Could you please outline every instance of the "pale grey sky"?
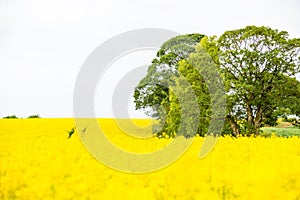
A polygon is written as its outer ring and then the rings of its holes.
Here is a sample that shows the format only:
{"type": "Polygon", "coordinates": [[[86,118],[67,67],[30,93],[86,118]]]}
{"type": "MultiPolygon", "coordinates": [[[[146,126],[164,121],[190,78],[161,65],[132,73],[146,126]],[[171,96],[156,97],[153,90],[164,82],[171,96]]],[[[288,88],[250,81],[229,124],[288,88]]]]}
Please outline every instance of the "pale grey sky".
{"type": "MultiPolygon", "coordinates": [[[[192,33],[196,32],[208,35],[221,35],[224,31],[241,28],[247,25],[263,25],[288,31],[292,37],[300,37],[300,4],[298,0],[287,0],[283,1],[275,0],[230,0],[226,1],[218,0],[203,1],[199,0],[186,0],[182,1],[166,0],[87,0],[83,1],[75,0],[0,0],[0,117],[12,114],[23,117],[33,114],[39,114],[43,117],[72,117],[73,111],[73,91],[76,78],[81,66],[89,54],[100,44],[113,36],[129,30],[141,28],[158,28],[169,29],[181,33],[192,33]]],[[[109,106],[95,103],[95,110],[99,111],[99,117],[111,117],[109,106]]],[[[145,59],[144,63],[134,62],[134,55],[131,60],[133,65],[148,64],[155,52],[147,52],[142,55],[137,53],[136,57],[145,59]]],[[[103,102],[110,103],[110,98],[108,94],[106,99],[102,96],[103,102]]],[[[124,59],[123,64],[121,59],[119,66],[131,61],[124,59]]],[[[133,117],[141,115],[133,113],[133,117]]],[[[116,62],[114,68],[119,67],[116,62]]],[[[118,82],[118,77],[114,77],[118,82]]]]}

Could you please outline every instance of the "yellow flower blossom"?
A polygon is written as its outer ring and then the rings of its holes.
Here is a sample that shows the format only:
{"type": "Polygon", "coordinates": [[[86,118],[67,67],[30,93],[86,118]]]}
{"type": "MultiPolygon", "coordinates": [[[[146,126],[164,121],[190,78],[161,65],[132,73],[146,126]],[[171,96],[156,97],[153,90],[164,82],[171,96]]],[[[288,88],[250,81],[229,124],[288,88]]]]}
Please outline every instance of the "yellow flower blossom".
{"type": "MultiPolygon", "coordinates": [[[[198,157],[204,138],[197,136],[188,150],[174,164],[152,173],[138,174],[133,174],[116,171],[99,162],[85,149],[76,133],[68,140],[68,132],[74,125],[74,119],[21,119],[17,120],[0,120],[0,199],[6,200],[11,199],[120,199],[198,199],[226,200],[235,199],[300,199],[300,138],[295,136],[287,138],[273,136],[269,138],[259,137],[242,137],[234,138],[229,136],[221,137],[212,151],[203,160],[198,157]]],[[[139,153],[155,151],[169,144],[172,139],[159,139],[155,137],[144,140],[123,134],[112,119],[102,119],[103,128],[109,140],[124,150],[139,153]]],[[[140,125],[148,125],[149,121],[135,121],[140,125]]]]}

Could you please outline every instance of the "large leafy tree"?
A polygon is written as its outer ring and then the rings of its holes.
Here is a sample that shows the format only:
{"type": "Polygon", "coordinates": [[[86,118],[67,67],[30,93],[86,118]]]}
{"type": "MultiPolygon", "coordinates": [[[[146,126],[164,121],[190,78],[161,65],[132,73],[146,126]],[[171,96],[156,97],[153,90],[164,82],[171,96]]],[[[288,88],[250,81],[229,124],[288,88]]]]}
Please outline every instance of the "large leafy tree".
{"type": "Polygon", "coordinates": [[[289,108],[292,114],[299,114],[299,107],[294,103],[299,102],[299,82],[293,78],[300,68],[300,39],[288,39],[288,32],[275,30],[267,27],[249,26],[245,28],[226,32],[217,40],[217,47],[220,53],[218,61],[224,80],[228,96],[227,115],[227,119],[231,124],[234,134],[240,134],[241,128],[238,122],[244,121],[243,125],[245,133],[253,133],[258,134],[264,118],[270,117],[276,110],[280,109],[289,108]]]}
{"type": "Polygon", "coordinates": [[[144,109],[148,115],[154,118],[161,119],[161,121],[165,121],[165,119],[170,108],[169,91],[169,87],[174,84],[174,77],[179,77],[178,67],[178,63],[182,60],[187,58],[189,54],[195,51],[195,47],[205,35],[199,34],[187,34],[174,37],[164,43],[161,47],[157,53],[157,57],[153,60],[151,65],[149,66],[147,75],[142,79],[135,89],[134,94],[136,109],[144,109]]]}
{"type": "MultiPolygon", "coordinates": [[[[219,70],[225,86],[227,105],[219,105],[220,111],[222,106],[226,111],[226,119],[225,128],[235,135],[241,134],[258,134],[262,123],[274,125],[278,116],[292,114],[300,115],[300,83],[294,77],[300,70],[300,39],[289,39],[288,32],[275,30],[265,27],[248,26],[244,28],[225,32],[220,38],[212,37],[208,38],[198,34],[183,35],[173,38],[165,43],[158,52],[150,67],[146,76],[136,88],[134,96],[137,109],[146,108],[152,108],[153,113],[147,113],[153,117],[160,119],[161,125],[159,135],[175,136],[180,126],[187,136],[191,136],[195,129],[195,124],[199,134],[205,134],[210,120],[220,116],[211,116],[211,102],[217,103],[223,101],[217,101],[218,97],[222,92],[216,92],[212,97],[208,90],[209,82],[221,81],[211,75],[218,73],[210,73],[210,69],[216,69],[215,67],[202,71],[194,67],[201,66],[211,66],[207,64],[212,61],[219,70]],[[187,109],[199,108],[198,118],[196,119],[193,112],[186,112],[187,109]],[[204,82],[203,75],[207,77],[204,82]],[[181,123],[184,118],[186,123],[181,123]],[[199,125],[195,122],[195,118],[199,125]]],[[[223,90],[215,87],[214,91],[223,90]]]]}
{"type": "Polygon", "coordinates": [[[180,76],[173,79],[175,82],[171,89],[169,97],[170,107],[169,111],[167,115],[166,124],[163,130],[167,135],[171,136],[175,136],[175,133],[179,133],[178,132],[179,127],[185,137],[189,137],[193,136],[197,133],[203,136],[207,131],[210,119],[210,103],[211,101],[209,93],[208,88],[203,78],[200,74],[201,70],[196,68],[190,63],[194,61],[189,56],[188,60],[180,60],[178,70],[180,76]]]}
{"type": "MultiPolygon", "coordinates": [[[[161,57],[154,59],[152,64],[149,68],[147,75],[136,88],[135,92],[136,108],[152,107],[152,109],[156,109],[154,114],[150,113],[152,117],[158,117],[160,120],[159,132],[155,133],[161,137],[165,136],[174,137],[177,133],[181,133],[186,137],[190,137],[197,133],[203,135],[207,133],[210,122],[212,118],[219,118],[218,111],[214,112],[215,116],[211,116],[211,102],[217,103],[222,97],[219,95],[212,95],[208,92],[215,94],[223,88],[215,88],[215,84],[210,83],[220,82],[219,76],[216,76],[217,72],[213,58],[217,57],[217,52],[214,48],[210,48],[210,45],[217,46],[207,42],[208,38],[201,35],[196,35],[184,35],[180,37],[176,37],[166,42],[158,53],[161,57]],[[166,47],[173,49],[180,53],[169,52],[165,54],[166,47]],[[197,36],[197,40],[191,39],[189,38],[197,36]]],[[[218,125],[214,129],[219,130],[218,125]]]]}

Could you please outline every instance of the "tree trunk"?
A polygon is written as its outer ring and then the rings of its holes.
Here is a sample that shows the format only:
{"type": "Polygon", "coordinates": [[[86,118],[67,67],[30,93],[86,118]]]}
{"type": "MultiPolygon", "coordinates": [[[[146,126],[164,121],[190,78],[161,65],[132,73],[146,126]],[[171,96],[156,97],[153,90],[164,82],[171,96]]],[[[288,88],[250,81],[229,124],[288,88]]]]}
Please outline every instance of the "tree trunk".
{"type": "Polygon", "coordinates": [[[252,108],[251,109],[251,104],[247,102],[246,104],[247,118],[247,130],[246,134],[248,135],[252,134],[256,134],[255,123],[255,121],[252,108]]]}
{"type": "Polygon", "coordinates": [[[231,115],[227,115],[226,118],[230,123],[231,127],[233,131],[233,133],[236,137],[237,136],[241,133],[240,132],[238,128],[238,126],[236,122],[232,116],[231,115]]]}
{"type": "Polygon", "coordinates": [[[263,109],[260,107],[259,107],[257,112],[256,115],[254,123],[255,133],[257,135],[258,135],[260,130],[262,119],[262,115],[263,109]]]}
{"type": "Polygon", "coordinates": [[[253,125],[254,119],[251,106],[250,103],[247,102],[246,104],[247,118],[247,122],[252,125],[253,125]]]}

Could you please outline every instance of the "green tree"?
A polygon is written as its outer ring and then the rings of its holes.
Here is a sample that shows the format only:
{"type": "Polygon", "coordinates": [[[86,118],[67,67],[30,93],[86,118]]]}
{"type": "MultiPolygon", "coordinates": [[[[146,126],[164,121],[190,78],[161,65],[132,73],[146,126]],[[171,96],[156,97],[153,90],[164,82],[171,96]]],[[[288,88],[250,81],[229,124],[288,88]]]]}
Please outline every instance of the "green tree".
{"type": "Polygon", "coordinates": [[[19,118],[15,115],[11,115],[3,117],[3,119],[17,119],[19,118]]]}
{"type": "Polygon", "coordinates": [[[178,129],[181,128],[180,132],[186,137],[190,137],[195,135],[197,133],[203,136],[207,131],[210,119],[210,97],[207,86],[203,78],[199,72],[201,70],[196,68],[189,62],[190,58],[189,56],[188,60],[181,60],[178,64],[178,71],[180,75],[179,77],[174,77],[174,85],[171,89],[169,96],[170,108],[167,116],[165,128],[163,131],[169,136],[174,136],[178,133],[178,129]]]}
{"type": "Polygon", "coordinates": [[[189,53],[188,58],[177,61],[176,66],[176,73],[168,77],[169,84],[166,93],[166,98],[161,101],[160,106],[167,109],[161,109],[166,112],[159,116],[160,122],[160,131],[156,133],[157,136],[162,137],[175,137],[178,133],[188,137],[192,137],[197,133],[202,136],[208,132],[211,121],[215,122],[209,131],[214,134],[219,134],[219,127],[223,125],[220,119],[224,117],[224,112],[218,112],[225,109],[227,105],[219,105],[222,99],[224,100],[224,88],[216,87],[217,83],[222,83],[221,79],[214,61],[217,57],[216,45],[213,43],[209,43],[207,37],[203,37],[200,43],[198,43],[194,51],[189,53]],[[218,106],[214,106],[214,112],[212,112],[211,103],[218,106]]]}
{"type": "Polygon", "coordinates": [[[254,133],[258,134],[264,118],[272,116],[276,110],[284,108],[290,108],[292,114],[299,114],[299,108],[295,107],[295,102],[299,102],[299,90],[295,89],[299,87],[299,83],[293,78],[300,68],[300,59],[299,55],[300,47],[300,39],[288,39],[288,32],[275,30],[265,27],[247,26],[246,28],[225,32],[217,41],[217,47],[219,51],[219,55],[218,64],[223,75],[227,94],[227,119],[230,123],[235,135],[240,134],[241,128],[238,122],[246,121],[243,125],[246,134],[254,133]]]}
{"type": "Polygon", "coordinates": [[[160,119],[161,125],[165,124],[166,118],[168,114],[170,107],[169,87],[175,84],[174,77],[179,77],[178,67],[178,63],[182,60],[187,58],[190,54],[190,53],[195,51],[195,47],[205,35],[199,34],[187,34],[174,37],[164,43],[159,50],[155,59],[153,59],[152,64],[149,66],[147,75],[143,78],[135,89],[134,94],[136,109],[144,109],[146,112],[146,114],[154,118],[160,119]]]}
{"type": "Polygon", "coordinates": [[[41,118],[40,115],[36,114],[32,115],[31,115],[27,117],[28,119],[35,118],[41,118]]]}
{"type": "MultiPolygon", "coordinates": [[[[291,114],[300,115],[300,83],[294,77],[300,70],[300,39],[290,39],[286,31],[280,31],[265,27],[248,26],[244,28],[225,32],[220,38],[197,36],[201,42],[198,46],[195,40],[188,40],[196,34],[180,36],[167,41],[157,53],[157,57],[149,68],[147,76],[140,82],[135,91],[136,109],[151,107],[154,112],[149,115],[160,119],[161,135],[175,136],[179,128],[189,137],[193,133],[195,122],[195,113],[186,111],[187,107],[191,109],[198,107],[199,125],[197,132],[203,135],[208,129],[208,124],[215,119],[222,118],[223,109],[226,109],[226,118],[225,129],[235,135],[242,134],[259,134],[260,127],[264,124],[275,125],[277,118],[291,114]],[[213,83],[223,81],[226,93],[226,105],[222,105],[222,88],[215,87],[213,83]],[[211,105],[218,105],[218,111],[214,110],[211,105]],[[216,67],[204,67],[209,66],[212,61],[216,67]],[[183,118],[186,123],[181,123],[183,118]],[[215,70],[220,71],[220,75],[215,70]]],[[[218,128],[217,122],[213,124],[218,128]]]]}

